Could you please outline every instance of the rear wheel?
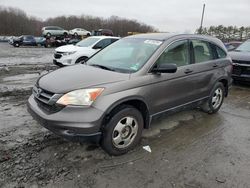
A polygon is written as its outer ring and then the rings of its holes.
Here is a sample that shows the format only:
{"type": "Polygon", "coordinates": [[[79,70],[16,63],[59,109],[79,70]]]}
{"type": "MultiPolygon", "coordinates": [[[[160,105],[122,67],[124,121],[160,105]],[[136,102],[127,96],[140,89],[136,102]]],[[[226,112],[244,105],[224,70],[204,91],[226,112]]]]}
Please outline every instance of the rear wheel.
{"type": "Polygon", "coordinates": [[[109,154],[112,155],[121,155],[126,153],[130,150],[134,148],[139,142],[141,137],[142,132],[144,123],[142,115],[137,109],[131,106],[122,106],[114,112],[111,114],[111,118],[106,126],[105,126],[101,143],[102,148],[109,154]]]}
{"type": "Polygon", "coordinates": [[[225,89],[224,85],[220,82],[216,83],[212,91],[208,100],[201,106],[202,110],[210,114],[216,113],[220,108],[223,102],[225,95],[225,89]]]}
{"type": "Polygon", "coordinates": [[[67,32],[63,33],[64,38],[65,38],[69,35],[66,33],[67,32]]]}
{"type": "Polygon", "coordinates": [[[79,35],[75,32],[74,35],[76,37],[79,35]]]}

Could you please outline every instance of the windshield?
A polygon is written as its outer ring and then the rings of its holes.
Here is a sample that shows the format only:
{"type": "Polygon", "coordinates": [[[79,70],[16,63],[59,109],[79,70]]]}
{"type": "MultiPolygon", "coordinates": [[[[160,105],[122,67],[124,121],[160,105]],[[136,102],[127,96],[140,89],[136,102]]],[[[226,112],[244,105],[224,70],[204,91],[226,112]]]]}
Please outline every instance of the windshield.
{"type": "Polygon", "coordinates": [[[236,47],[236,51],[250,52],[250,40],[248,40],[243,43],[237,48],[236,47]]]}
{"type": "Polygon", "coordinates": [[[88,38],[83,40],[77,43],[76,46],[84,47],[88,47],[91,46],[99,40],[101,39],[99,38],[89,38],[91,37],[88,38]]]}
{"type": "Polygon", "coordinates": [[[118,41],[107,47],[88,60],[87,65],[97,66],[103,68],[104,66],[108,70],[109,70],[126,73],[130,73],[138,71],[147,61],[162,43],[161,41],[156,40],[140,39],[126,38],[118,41]]]}

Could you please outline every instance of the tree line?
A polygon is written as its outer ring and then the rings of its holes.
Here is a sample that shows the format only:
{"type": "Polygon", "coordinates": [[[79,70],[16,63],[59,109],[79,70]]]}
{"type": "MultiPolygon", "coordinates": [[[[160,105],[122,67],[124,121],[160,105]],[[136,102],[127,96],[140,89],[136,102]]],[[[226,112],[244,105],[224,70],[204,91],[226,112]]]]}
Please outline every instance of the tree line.
{"type": "Polygon", "coordinates": [[[142,32],[140,33],[149,32],[155,32],[156,30],[155,28],[149,25],[140,22],[136,20],[127,19],[116,16],[112,16],[108,18],[104,18],[100,17],[86,15],[76,16],[59,16],[54,18],[50,18],[44,21],[40,19],[35,17],[29,16],[23,11],[19,9],[15,8],[7,7],[0,7],[0,35],[12,36],[17,36],[25,34],[35,35],[36,36],[40,36],[42,27],[47,26],[58,26],[68,30],[75,28],[83,28],[90,31],[100,29],[100,28],[111,29],[115,35],[120,36],[126,36],[128,32],[142,32]]]}
{"type": "Polygon", "coordinates": [[[205,27],[201,29],[200,28],[196,30],[196,33],[200,33],[206,35],[210,35],[218,38],[224,42],[235,41],[243,41],[250,38],[250,27],[245,27],[229,26],[217,25],[219,26],[215,26],[205,27]]]}

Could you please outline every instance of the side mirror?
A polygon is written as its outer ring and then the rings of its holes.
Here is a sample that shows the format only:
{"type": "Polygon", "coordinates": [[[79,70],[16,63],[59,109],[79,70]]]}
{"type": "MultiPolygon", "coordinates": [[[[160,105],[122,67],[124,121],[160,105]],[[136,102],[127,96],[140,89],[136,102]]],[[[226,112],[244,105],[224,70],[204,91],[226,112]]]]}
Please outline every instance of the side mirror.
{"type": "Polygon", "coordinates": [[[177,70],[177,66],[176,64],[172,64],[164,63],[165,64],[160,64],[157,66],[153,68],[151,72],[154,73],[175,73],[177,70]]]}

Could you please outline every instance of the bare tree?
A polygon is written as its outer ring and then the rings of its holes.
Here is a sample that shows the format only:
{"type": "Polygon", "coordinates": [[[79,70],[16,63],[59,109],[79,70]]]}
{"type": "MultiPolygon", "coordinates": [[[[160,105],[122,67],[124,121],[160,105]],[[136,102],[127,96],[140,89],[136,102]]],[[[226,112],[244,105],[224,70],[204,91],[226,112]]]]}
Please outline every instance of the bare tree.
{"type": "Polygon", "coordinates": [[[25,12],[19,9],[15,8],[5,7],[5,8],[0,6],[0,19],[1,17],[0,26],[0,35],[13,35],[17,36],[18,35],[29,34],[37,36],[41,36],[41,28],[45,26],[59,26],[65,29],[69,30],[75,28],[83,28],[91,31],[96,30],[102,28],[109,29],[113,30],[114,34],[121,36],[126,36],[130,32],[152,32],[157,30],[151,26],[141,23],[136,20],[130,20],[125,18],[121,18],[117,16],[112,16],[106,19],[99,17],[91,16],[87,15],[75,16],[74,15],[70,16],[59,16],[54,18],[50,18],[44,21],[38,18],[34,17],[27,16],[25,12]]]}

